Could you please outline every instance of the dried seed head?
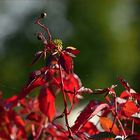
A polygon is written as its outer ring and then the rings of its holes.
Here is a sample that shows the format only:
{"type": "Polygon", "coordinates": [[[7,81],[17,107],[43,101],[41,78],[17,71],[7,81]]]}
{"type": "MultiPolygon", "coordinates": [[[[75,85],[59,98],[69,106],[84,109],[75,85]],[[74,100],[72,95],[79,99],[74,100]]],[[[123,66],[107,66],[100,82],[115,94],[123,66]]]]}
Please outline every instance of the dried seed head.
{"type": "Polygon", "coordinates": [[[41,18],[45,18],[47,15],[48,14],[44,12],[42,13],[41,14],[41,18]]]}

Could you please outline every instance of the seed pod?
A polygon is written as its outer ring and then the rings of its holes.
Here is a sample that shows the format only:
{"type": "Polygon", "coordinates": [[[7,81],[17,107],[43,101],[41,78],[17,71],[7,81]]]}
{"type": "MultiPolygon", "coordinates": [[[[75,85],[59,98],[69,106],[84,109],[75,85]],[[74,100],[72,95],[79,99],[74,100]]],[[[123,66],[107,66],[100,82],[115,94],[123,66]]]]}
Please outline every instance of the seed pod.
{"type": "Polygon", "coordinates": [[[41,18],[44,18],[48,15],[44,12],[42,13],[41,14],[41,18]]]}
{"type": "Polygon", "coordinates": [[[38,40],[42,40],[42,36],[39,34],[37,34],[37,38],[38,40]]]}

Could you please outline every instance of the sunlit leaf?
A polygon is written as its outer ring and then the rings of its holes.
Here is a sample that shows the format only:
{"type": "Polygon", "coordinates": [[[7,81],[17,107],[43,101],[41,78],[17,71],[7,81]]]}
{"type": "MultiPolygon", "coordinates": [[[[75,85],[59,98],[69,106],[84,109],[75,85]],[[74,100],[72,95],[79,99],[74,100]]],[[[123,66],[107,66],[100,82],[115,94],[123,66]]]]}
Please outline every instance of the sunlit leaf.
{"type": "Polygon", "coordinates": [[[100,123],[103,129],[107,132],[112,132],[116,135],[119,134],[119,130],[116,124],[114,123],[113,125],[113,121],[110,119],[106,117],[100,117],[100,123]]]}
{"type": "Polygon", "coordinates": [[[126,116],[127,117],[131,117],[131,116],[139,111],[138,107],[137,107],[133,101],[128,101],[122,105],[122,114],[126,116]]]}

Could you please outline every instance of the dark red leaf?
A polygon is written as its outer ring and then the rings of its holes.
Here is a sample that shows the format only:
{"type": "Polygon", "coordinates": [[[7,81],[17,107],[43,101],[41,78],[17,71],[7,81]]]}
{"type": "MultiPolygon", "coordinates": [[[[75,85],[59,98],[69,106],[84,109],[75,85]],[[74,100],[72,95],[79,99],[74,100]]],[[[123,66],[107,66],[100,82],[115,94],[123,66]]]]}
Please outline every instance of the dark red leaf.
{"type": "Polygon", "coordinates": [[[140,134],[132,134],[134,135],[130,135],[125,139],[128,140],[140,140],[140,134]]]}
{"type": "MultiPolygon", "coordinates": [[[[90,138],[92,140],[114,140],[115,136],[113,133],[109,132],[100,132],[97,134],[91,135],[90,138]]],[[[116,140],[116,139],[115,138],[115,140],[116,140]]]]}
{"type": "Polygon", "coordinates": [[[9,140],[10,138],[9,134],[4,130],[0,130],[0,136],[1,140],[9,140]]]}
{"type": "Polygon", "coordinates": [[[132,94],[132,95],[135,100],[137,100],[137,101],[140,106],[140,93],[136,93],[132,94]]]}
{"type": "Polygon", "coordinates": [[[86,93],[90,94],[94,92],[89,88],[82,87],[76,92],[79,93],[86,93]]]}
{"type": "Polygon", "coordinates": [[[40,110],[41,110],[43,114],[45,114],[48,118],[50,122],[52,121],[55,115],[55,111],[56,113],[55,108],[55,97],[51,90],[46,86],[43,86],[39,95],[39,98],[38,96],[40,110]]]}
{"type": "Polygon", "coordinates": [[[97,94],[104,94],[108,92],[108,89],[106,88],[102,89],[95,89],[94,93],[97,94]]]}
{"type": "Polygon", "coordinates": [[[28,118],[29,120],[38,122],[41,121],[41,116],[38,114],[34,112],[32,112],[27,116],[27,120],[28,118]]]}
{"type": "Polygon", "coordinates": [[[73,125],[71,129],[73,133],[77,133],[80,128],[83,127],[84,124],[85,126],[85,122],[86,124],[88,120],[92,118],[92,117],[96,115],[101,111],[107,108],[109,108],[109,105],[104,103],[97,104],[93,101],[90,101],[90,102],[80,114],[77,118],[74,125],[73,125]]]}
{"type": "Polygon", "coordinates": [[[129,84],[126,80],[121,77],[118,77],[119,80],[122,85],[126,90],[130,91],[131,88],[129,84]]]}
{"type": "Polygon", "coordinates": [[[104,94],[104,93],[108,94],[109,93],[115,93],[114,88],[118,85],[112,85],[111,87],[102,89],[95,89],[94,93],[100,94],[104,94]]]}
{"type": "Polygon", "coordinates": [[[67,47],[65,50],[70,53],[74,55],[74,56],[77,55],[80,51],[73,47],[67,47]]]}
{"type": "Polygon", "coordinates": [[[46,66],[48,67],[53,64],[56,64],[57,62],[57,60],[55,54],[50,54],[52,55],[49,55],[46,61],[46,66]]]}
{"type": "Polygon", "coordinates": [[[46,79],[49,81],[53,79],[54,77],[55,79],[56,70],[54,69],[49,69],[46,74],[46,79]]]}
{"type": "Polygon", "coordinates": [[[45,84],[45,79],[43,77],[39,77],[36,79],[30,84],[28,86],[29,89],[33,89],[37,87],[41,86],[45,84]]]}
{"type": "Polygon", "coordinates": [[[59,61],[63,69],[69,74],[73,72],[73,62],[71,57],[65,52],[61,52],[59,61]]]}
{"type": "Polygon", "coordinates": [[[50,124],[49,124],[46,130],[46,132],[50,134],[51,135],[50,139],[46,139],[49,140],[53,139],[52,138],[56,140],[69,140],[67,131],[65,131],[63,127],[57,124],[54,125],[50,124]]]}

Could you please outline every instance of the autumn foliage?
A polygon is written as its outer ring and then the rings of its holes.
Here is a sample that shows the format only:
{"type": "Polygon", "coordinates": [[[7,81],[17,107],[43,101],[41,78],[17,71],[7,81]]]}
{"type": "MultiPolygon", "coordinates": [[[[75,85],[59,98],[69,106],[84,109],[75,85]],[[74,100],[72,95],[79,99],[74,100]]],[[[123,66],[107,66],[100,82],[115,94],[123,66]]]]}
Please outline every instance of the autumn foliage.
{"type": "Polygon", "coordinates": [[[76,48],[69,46],[63,49],[63,44],[61,40],[57,39],[52,39],[51,35],[48,28],[43,24],[42,25],[41,21],[46,15],[44,12],[34,23],[38,25],[47,33],[47,37],[41,32],[37,33],[38,39],[42,41],[43,46],[42,50],[38,51],[35,55],[31,65],[33,65],[43,58],[46,63],[46,65],[41,68],[30,73],[27,84],[21,90],[18,94],[11,97],[7,99],[3,99],[1,92],[0,101],[0,139],[9,140],[19,140],[23,139],[25,140],[29,139],[38,140],[86,140],[90,139],[97,140],[95,139],[104,140],[111,140],[115,139],[122,140],[127,139],[134,140],[132,139],[139,140],[140,138],[140,132],[138,128],[140,123],[140,94],[132,89],[128,83],[124,79],[120,77],[118,79],[125,90],[120,93],[116,93],[115,88],[117,88],[117,85],[113,85],[110,87],[102,89],[98,89],[92,90],[83,86],[78,76],[74,72],[74,68],[73,59],[78,55],[80,51],[76,48]],[[73,109],[83,98],[85,94],[89,94],[91,96],[91,100],[81,112],[80,112],[72,126],[69,125],[69,121],[68,116],[72,113],[73,109]],[[58,95],[61,95],[62,99],[63,108],[62,112],[58,111],[56,107],[56,99],[58,95]],[[105,100],[102,101],[98,101],[94,98],[94,94],[101,94],[105,100]],[[37,87],[40,90],[37,96],[30,96],[30,93],[33,92],[37,87]],[[92,120],[95,116],[99,119],[93,121],[92,120]],[[61,121],[64,117],[64,122],[61,121]]]}

